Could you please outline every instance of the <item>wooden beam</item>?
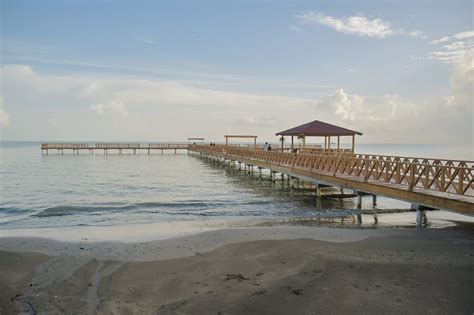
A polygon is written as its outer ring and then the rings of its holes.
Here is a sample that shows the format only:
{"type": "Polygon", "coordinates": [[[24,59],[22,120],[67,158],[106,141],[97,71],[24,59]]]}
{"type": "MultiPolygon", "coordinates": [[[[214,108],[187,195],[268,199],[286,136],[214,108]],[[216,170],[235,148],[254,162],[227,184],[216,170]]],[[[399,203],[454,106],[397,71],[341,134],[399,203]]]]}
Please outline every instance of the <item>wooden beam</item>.
{"type": "Polygon", "coordinates": [[[355,152],[355,134],[353,134],[352,137],[352,152],[355,152]]]}
{"type": "Polygon", "coordinates": [[[337,136],[337,149],[340,149],[340,136],[337,136]]]}

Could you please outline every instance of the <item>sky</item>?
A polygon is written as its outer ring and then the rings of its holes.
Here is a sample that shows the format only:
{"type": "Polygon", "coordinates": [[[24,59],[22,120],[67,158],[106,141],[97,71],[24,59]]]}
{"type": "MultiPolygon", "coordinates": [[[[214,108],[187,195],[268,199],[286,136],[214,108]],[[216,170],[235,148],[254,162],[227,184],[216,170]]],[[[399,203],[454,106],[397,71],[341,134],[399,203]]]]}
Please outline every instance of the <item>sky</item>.
{"type": "Polygon", "coordinates": [[[204,137],[209,141],[223,141],[223,134],[256,134],[260,141],[278,141],[275,133],[316,119],[362,132],[359,143],[416,143],[473,145],[473,121],[474,41],[472,1],[198,1],[46,1],[0,0],[0,136],[1,140],[62,141],[186,141],[186,137],[204,137]]]}

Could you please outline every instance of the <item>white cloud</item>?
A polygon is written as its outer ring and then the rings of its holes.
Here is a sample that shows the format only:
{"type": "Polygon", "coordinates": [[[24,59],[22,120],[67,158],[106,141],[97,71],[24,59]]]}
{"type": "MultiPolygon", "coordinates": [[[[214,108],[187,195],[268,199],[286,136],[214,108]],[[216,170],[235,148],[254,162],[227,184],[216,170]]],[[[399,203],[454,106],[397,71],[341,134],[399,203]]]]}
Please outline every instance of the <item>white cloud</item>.
{"type": "Polygon", "coordinates": [[[474,31],[466,31],[450,36],[444,37],[440,39],[430,42],[435,45],[444,44],[438,48],[438,50],[428,53],[428,60],[437,60],[441,61],[445,63],[456,63],[466,59],[472,59],[474,54],[474,31]]]}
{"type": "Polygon", "coordinates": [[[406,100],[395,94],[380,96],[368,96],[349,93],[342,89],[337,89],[334,93],[329,95],[318,103],[316,109],[319,115],[327,117],[343,126],[360,131],[364,133],[364,141],[368,137],[372,142],[381,143],[459,143],[468,144],[472,142],[472,106],[465,106],[453,105],[453,96],[445,99],[431,100],[424,102],[415,102],[406,100]]]}
{"type": "Polygon", "coordinates": [[[468,93],[472,83],[472,64],[454,69],[451,81],[453,98],[427,101],[423,103],[406,100],[396,94],[373,96],[350,93],[341,87],[320,100],[274,95],[261,95],[197,87],[177,82],[159,80],[155,81],[112,77],[49,75],[39,73],[26,66],[6,66],[2,68],[3,90],[5,104],[17,122],[6,129],[3,136],[7,139],[96,140],[108,140],[179,141],[193,135],[205,136],[210,141],[220,141],[224,133],[247,133],[259,135],[259,139],[272,141],[276,132],[298,124],[317,119],[359,130],[364,133],[364,141],[389,143],[469,141],[472,137],[472,96],[468,93]],[[53,118],[61,124],[48,123],[53,118]],[[431,130],[428,134],[419,130],[431,130]],[[438,128],[449,124],[449,128],[438,128]]]}
{"type": "Polygon", "coordinates": [[[453,35],[440,38],[440,39],[434,40],[430,43],[435,44],[444,43],[454,39],[468,39],[474,37],[474,31],[469,30],[467,31],[461,32],[453,35]]]}
{"type": "Polygon", "coordinates": [[[92,110],[99,115],[112,115],[117,114],[123,117],[125,117],[129,114],[122,103],[118,101],[112,101],[108,103],[100,103],[91,105],[91,110],[92,110]]]}
{"type": "Polygon", "coordinates": [[[352,16],[345,18],[338,18],[310,11],[295,15],[301,24],[318,24],[326,26],[340,32],[347,34],[351,34],[366,37],[384,38],[395,35],[405,35],[413,37],[418,37],[422,35],[422,32],[418,30],[408,31],[401,29],[394,29],[391,24],[379,18],[371,19],[364,16],[352,16]]]}
{"type": "Polygon", "coordinates": [[[452,104],[472,108],[474,104],[473,100],[474,86],[474,60],[471,55],[470,57],[466,57],[458,61],[453,64],[453,69],[450,81],[451,86],[453,95],[452,96],[452,104]]]}
{"type": "Polygon", "coordinates": [[[449,41],[450,39],[449,35],[448,37],[444,37],[437,40],[433,40],[431,43],[433,44],[444,43],[449,41]]]}
{"type": "Polygon", "coordinates": [[[464,31],[466,32],[462,32],[454,35],[454,38],[459,39],[465,39],[474,37],[474,31],[464,31]]]}
{"type": "Polygon", "coordinates": [[[0,128],[5,128],[9,126],[10,122],[10,116],[8,112],[4,109],[3,102],[3,97],[0,96],[0,128]]]}
{"type": "Polygon", "coordinates": [[[192,134],[219,135],[226,133],[266,133],[270,136],[274,134],[275,125],[279,125],[290,117],[303,117],[308,109],[314,108],[315,101],[311,99],[274,95],[263,95],[205,88],[168,80],[145,80],[122,77],[47,75],[33,71],[30,67],[22,65],[10,65],[2,67],[1,74],[4,80],[5,104],[14,109],[17,117],[23,121],[8,133],[9,138],[25,139],[46,138],[60,140],[58,136],[68,140],[77,139],[117,140],[140,139],[154,141],[168,141],[184,139],[192,134]],[[41,124],[40,121],[48,121],[52,117],[59,121],[61,125],[41,124]],[[89,125],[85,129],[84,121],[89,125]]]}
{"type": "Polygon", "coordinates": [[[386,95],[382,97],[368,97],[355,94],[350,95],[341,88],[336,90],[334,93],[329,95],[317,104],[317,108],[328,110],[333,113],[342,120],[357,121],[363,120],[372,121],[390,120],[396,115],[397,103],[399,100],[399,95],[386,95]]]}

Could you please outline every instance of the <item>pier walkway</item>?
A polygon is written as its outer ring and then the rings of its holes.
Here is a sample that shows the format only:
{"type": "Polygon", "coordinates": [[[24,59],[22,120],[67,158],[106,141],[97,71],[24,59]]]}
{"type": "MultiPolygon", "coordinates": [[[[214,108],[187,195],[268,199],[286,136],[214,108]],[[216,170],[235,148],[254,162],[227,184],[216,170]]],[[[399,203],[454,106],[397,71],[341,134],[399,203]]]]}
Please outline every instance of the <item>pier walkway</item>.
{"type": "Polygon", "coordinates": [[[78,154],[82,151],[85,151],[93,155],[95,150],[103,151],[104,154],[114,153],[122,154],[125,149],[136,155],[137,151],[145,151],[149,154],[155,151],[161,151],[162,154],[166,150],[174,150],[175,154],[179,150],[188,150],[190,144],[157,143],[145,143],[147,144],[139,143],[41,143],[41,149],[43,154],[49,154],[49,150],[57,151],[58,154],[64,154],[64,150],[68,151],[74,154],[78,154]]]}
{"type": "MultiPolygon", "coordinates": [[[[306,180],[315,183],[317,187],[334,186],[351,189],[360,194],[380,195],[412,203],[418,211],[417,225],[421,225],[422,217],[425,209],[442,209],[470,215],[474,215],[474,161],[464,161],[375,155],[355,154],[351,152],[332,150],[314,150],[309,153],[291,153],[225,146],[198,145],[190,147],[190,151],[204,157],[220,159],[225,161],[243,163],[249,168],[257,167],[260,173],[262,169],[269,169],[273,179],[275,173],[287,174],[289,178],[296,178],[306,180]]],[[[318,197],[320,192],[318,187],[318,197]]]]}

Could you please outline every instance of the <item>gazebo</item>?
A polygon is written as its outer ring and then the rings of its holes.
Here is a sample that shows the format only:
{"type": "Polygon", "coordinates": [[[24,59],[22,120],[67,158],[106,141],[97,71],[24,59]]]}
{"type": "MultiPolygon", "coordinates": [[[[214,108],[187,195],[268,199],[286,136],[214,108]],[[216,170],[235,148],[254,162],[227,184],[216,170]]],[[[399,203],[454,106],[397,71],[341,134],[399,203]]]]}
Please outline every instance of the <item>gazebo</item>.
{"type": "Polygon", "coordinates": [[[255,149],[257,147],[256,142],[257,136],[253,135],[224,135],[226,146],[228,146],[229,139],[232,138],[249,139],[253,139],[255,149]]]}
{"type": "Polygon", "coordinates": [[[355,135],[363,135],[360,132],[348,129],[317,120],[280,132],[275,135],[280,136],[291,136],[291,146],[292,152],[294,147],[294,136],[301,137],[303,140],[303,150],[306,145],[306,137],[310,136],[313,137],[325,137],[325,142],[324,149],[331,149],[331,137],[337,137],[337,149],[341,148],[340,147],[340,136],[352,136],[352,150],[354,153],[355,143],[355,135]]]}

